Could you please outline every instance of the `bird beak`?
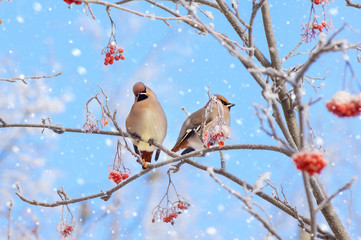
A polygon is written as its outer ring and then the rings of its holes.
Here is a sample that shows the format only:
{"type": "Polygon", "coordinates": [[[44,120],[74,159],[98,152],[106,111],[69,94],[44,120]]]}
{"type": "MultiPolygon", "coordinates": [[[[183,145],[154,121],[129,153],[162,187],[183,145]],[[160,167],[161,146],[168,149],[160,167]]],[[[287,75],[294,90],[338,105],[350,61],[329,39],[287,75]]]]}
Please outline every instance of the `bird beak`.
{"type": "Polygon", "coordinates": [[[144,95],[148,97],[150,95],[147,93],[140,92],[140,93],[137,94],[140,95],[144,95]]]}
{"type": "Polygon", "coordinates": [[[228,104],[227,106],[229,109],[234,106],[236,105],[232,103],[228,104]]]}

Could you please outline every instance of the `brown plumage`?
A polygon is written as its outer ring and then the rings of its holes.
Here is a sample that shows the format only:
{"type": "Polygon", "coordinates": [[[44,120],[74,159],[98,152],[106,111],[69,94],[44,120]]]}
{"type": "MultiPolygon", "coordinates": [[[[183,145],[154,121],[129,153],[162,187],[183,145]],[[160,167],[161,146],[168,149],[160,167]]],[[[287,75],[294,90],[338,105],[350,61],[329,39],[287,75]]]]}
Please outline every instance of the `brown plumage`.
{"type": "Polygon", "coordinates": [[[130,139],[133,143],[135,151],[139,154],[145,162],[151,162],[153,151],[157,149],[155,160],[157,160],[159,156],[159,150],[155,146],[148,143],[149,140],[153,140],[159,143],[163,143],[167,130],[167,121],[166,116],[154,92],[142,82],[139,82],[134,85],[133,90],[135,97],[134,103],[126,120],[126,131],[134,136],[140,137],[143,141],[139,141],[134,139],[130,139]]]}
{"type": "MultiPolygon", "coordinates": [[[[204,122],[203,118],[204,118],[207,104],[206,106],[191,114],[184,122],[180,131],[177,141],[175,145],[171,151],[176,152],[180,150],[185,149],[182,154],[188,153],[197,149],[203,149],[203,142],[199,136],[203,122],[204,122]]],[[[224,120],[227,126],[230,126],[230,108],[235,104],[230,103],[226,98],[220,95],[215,94],[216,100],[222,103],[224,118],[224,120]]],[[[204,132],[212,125],[217,115],[217,104],[213,103],[211,112],[206,120],[204,132]]]]}

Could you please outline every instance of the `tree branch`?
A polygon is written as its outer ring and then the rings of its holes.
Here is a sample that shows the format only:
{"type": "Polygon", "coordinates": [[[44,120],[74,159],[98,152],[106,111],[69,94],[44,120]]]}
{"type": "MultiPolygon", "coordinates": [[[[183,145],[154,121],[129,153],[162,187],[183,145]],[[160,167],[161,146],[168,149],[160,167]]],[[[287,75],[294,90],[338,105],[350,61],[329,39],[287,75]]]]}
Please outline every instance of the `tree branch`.
{"type": "Polygon", "coordinates": [[[346,190],[351,188],[351,186],[357,179],[358,178],[354,177],[342,187],[336,191],[336,192],[319,204],[315,211],[316,212],[323,209],[326,205],[330,203],[330,201],[340,193],[346,190]]]}
{"type": "MultiPolygon", "coordinates": [[[[321,209],[321,211],[325,218],[330,228],[334,234],[336,238],[336,239],[349,240],[351,239],[348,234],[346,230],[338,216],[333,207],[329,202],[328,204],[321,209]]],[[[323,189],[320,188],[320,184],[318,179],[317,176],[312,176],[314,177],[310,177],[310,181],[314,196],[318,205],[319,205],[323,202],[328,199],[328,198],[324,192],[323,189]]]]}
{"type": "MultiPolygon", "coordinates": [[[[276,85],[279,89],[278,96],[281,104],[288,129],[297,147],[299,147],[299,135],[298,126],[295,114],[292,107],[292,100],[289,98],[287,88],[286,90],[285,82],[281,81],[276,78],[276,85]]],[[[273,30],[268,0],[266,0],[261,9],[262,11],[263,23],[267,41],[268,45],[269,52],[270,54],[272,67],[278,70],[281,70],[281,64],[279,59],[278,50],[273,30]]],[[[290,139],[287,140],[290,142],[290,139]]]]}
{"type": "Polygon", "coordinates": [[[267,221],[260,216],[257,212],[253,210],[252,206],[248,199],[244,197],[239,193],[235,191],[220,181],[221,180],[217,178],[214,173],[213,168],[209,167],[208,168],[207,170],[210,175],[216,182],[230,193],[235,196],[245,204],[245,205],[243,208],[261,222],[266,229],[274,236],[278,239],[282,239],[276,231],[271,225],[267,223],[267,221]]]}
{"type": "MultiPolygon", "coordinates": [[[[281,201],[272,197],[261,191],[256,191],[256,195],[275,206],[290,216],[299,221],[300,219],[305,223],[309,225],[311,225],[311,223],[310,219],[296,213],[294,209],[290,207],[281,201]]],[[[221,169],[219,169],[213,168],[213,170],[216,174],[221,175],[232,181],[237,184],[243,187],[246,187],[249,191],[253,192],[254,191],[254,187],[246,182],[247,181],[242,180],[228,172],[221,169]]],[[[188,158],[182,161],[192,166],[207,172],[208,166],[199,163],[188,158]]],[[[337,239],[330,233],[322,230],[321,227],[317,226],[317,231],[326,239],[337,239]]]]}
{"type": "Polygon", "coordinates": [[[0,78],[0,81],[5,81],[12,82],[21,81],[25,84],[29,84],[24,80],[29,79],[37,79],[52,78],[60,75],[64,72],[60,72],[58,73],[53,75],[47,76],[32,76],[26,77],[22,75],[20,77],[10,78],[0,78]]]}
{"type": "Polygon", "coordinates": [[[346,6],[350,6],[355,8],[359,8],[360,9],[361,8],[361,4],[354,3],[350,0],[345,0],[346,2],[346,6]]]}

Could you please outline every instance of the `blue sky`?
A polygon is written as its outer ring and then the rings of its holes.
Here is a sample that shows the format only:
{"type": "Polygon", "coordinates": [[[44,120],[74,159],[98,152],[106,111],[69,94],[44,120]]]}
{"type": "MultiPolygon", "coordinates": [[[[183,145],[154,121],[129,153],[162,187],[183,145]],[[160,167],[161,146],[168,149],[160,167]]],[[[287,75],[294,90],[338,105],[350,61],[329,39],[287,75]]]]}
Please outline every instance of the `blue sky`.
{"type": "MultiPolygon", "coordinates": [[[[183,23],[169,21],[170,28],[162,21],[146,19],[113,9],[111,13],[117,27],[116,40],[124,49],[125,60],[110,66],[103,66],[104,55],[100,52],[107,44],[110,31],[110,23],[104,7],[91,4],[96,20],[85,14],[82,6],[75,6],[71,9],[62,1],[0,1],[0,45],[0,77],[47,75],[63,72],[59,77],[41,80],[30,80],[26,88],[41,89],[44,97],[37,101],[37,92],[22,97],[29,103],[54,100],[54,104],[49,104],[49,108],[36,111],[27,118],[28,122],[38,123],[51,112],[52,122],[66,126],[81,128],[85,122],[84,103],[99,91],[97,85],[101,85],[109,97],[110,105],[118,110],[118,123],[124,128],[124,122],[133,101],[132,86],[136,81],[143,81],[155,91],[167,115],[169,128],[164,145],[171,148],[176,140],[180,127],[186,116],[180,107],[184,105],[189,112],[194,112],[207,102],[207,86],[214,93],[222,94],[231,102],[236,104],[231,113],[232,138],[227,144],[248,143],[277,144],[259,129],[259,120],[254,114],[253,103],[266,104],[260,97],[260,88],[237,60],[211,36],[200,35],[183,23]],[[35,88],[36,83],[45,87],[35,88]]],[[[179,192],[187,198],[192,205],[188,212],[178,218],[174,226],[161,223],[150,224],[152,208],[160,201],[167,184],[166,167],[158,170],[150,177],[144,177],[122,189],[114,198],[122,203],[119,207],[93,227],[88,228],[81,239],[108,237],[114,224],[119,227],[119,236],[140,239],[153,236],[171,236],[181,239],[259,239],[266,234],[261,225],[242,209],[239,201],[218,186],[206,173],[184,166],[173,178],[179,192]]],[[[71,197],[95,193],[115,186],[108,179],[107,167],[113,160],[117,137],[67,133],[57,136],[32,131],[17,144],[31,144],[29,148],[20,148],[31,158],[44,160],[41,166],[26,165],[30,179],[49,179],[49,184],[43,189],[55,189],[63,185],[71,197]]],[[[320,176],[325,183],[328,194],[335,191],[359,172],[360,118],[348,119],[339,119],[327,112],[324,103],[337,91],[341,89],[345,63],[340,52],[323,55],[306,74],[320,78],[328,71],[325,87],[319,90],[319,95],[324,98],[310,109],[310,119],[317,136],[322,139],[324,148],[329,152],[329,165],[320,176]]],[[[282,184],[290,201],[307,215],[307,210],[300,174],[289,159],[274,153],[259,151],[230,151],[226,153],[227,165],[235,175],[253,184],[260,174],[267,171],[272,172],[271,178],[278,186],[282,184]]],[[[310,1],[270,1],[272,18],[280,56],[285,56],[300,40],[301,24],[308,21],[310,1]]],[[[31,224],[33,215],[39,219],[41,239],[53,239],[57,236],[56,225],[61,219],[60,208],[43,209],[23,204],[12,194],[15,201],[14,218],[31,224]]],[[[353,43],[360,42],[359,24],[361,15],[356,9],[345,7],[345,3],[338,1],[327,7],[336,30],[346,22],[349,26],[339,35],[353,43]]],[[[255,199],[273,216],[274,224],[283,236],[293,238],[298,235],[296,222],[284,221],[284,215],[261,200],[255,199]]],[[[2,103],[1,115],[17,111],[21,83],[1,82],[0,96],[13,96],[14,108],[9,108],[10,104],[2,103]]],[[[349,229],[354,240],[361,235],[358,231],[360,185],[355,183],[353,193],[353,217],[349,229]]],[[[38,200],[57,200],[56,192],[46,192],[25,179],[20,184],[29,185],[29,190],[23,190],[38,200]]],[[[113,203],[95,199],[89,202],[92,212],[90,219],[95,222],[113,203]]],[[[348,217],[349,193],[345,193],[333,201],[344,222],[348,217]]],[[[255,22],[255,44],[267,54],[260,13],[255,22]]],[[[163,12],[144,3],[136,1],[128,4],[129,8],[165,16],[163,12]]],[[[17,155],[13,150],[3,162],[12,171],[22,171],[16,167],[17,155]]],[[[237,38],[223,19],[215,22],[215,28],[226,32],[231,39],[237,38]]],[[[217,167],[219,162],[216,152],[196,160],[217,167]]],[[[134,173],[141,170],[129,154],[124,154],[125,163],[134,173]]],[[[355,52],[350,52],[351,64],[357,76],[361,73],[355,52]]],[[[307,56],[301,55],[285,63],[283,67],[287,68],[303,62],[307,56]]],[[[301,52],[309,51],[316,45],[314,41],[299,48],[301,52]]],[[[308,85],[305,100],[318,97],[308,85]]],[[[81,204],[75,204],[71,206],[75,214],[81,204]]],[[[242,11],[241,16],[248,19],[250,12],[242,11]]],[[[13,121],[24,122],[22,116],[17,116],[13,121]]],[[[1,185],[10,192],[15,191],[11,187],[1,185]]],[[[243,192],[240,188],[224,180],[237,190],[243,192]]],[[[243,5],[243,9],[249,9],[249,1],[243,5]]],[[[0,130],[0,134],[7,134],[11,130],[0,130]]],[[[219,14],[213,11],[216,20],[220,18],[219,14]]],[[[0,202],[5,212],[4,202],[0,202]]]]}

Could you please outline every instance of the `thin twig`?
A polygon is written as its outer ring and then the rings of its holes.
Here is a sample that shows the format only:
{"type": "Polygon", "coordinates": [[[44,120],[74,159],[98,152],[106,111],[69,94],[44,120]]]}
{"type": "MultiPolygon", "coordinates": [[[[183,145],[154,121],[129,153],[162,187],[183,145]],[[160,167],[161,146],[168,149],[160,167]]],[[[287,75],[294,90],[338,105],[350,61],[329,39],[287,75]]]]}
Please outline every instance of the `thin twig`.
{"type": "Polygon", "coordinates": [[[273,227],[269,224],[268,224],[266,220],[261,217],[258,213],[254,211],[250,202],[249,199],[245,198],[239,193],[229,187],[221,182],[215,175],[213,168],[209,167],[207,170],[210,175],[216,182],[230,193],[235,196],[245,204],[246,205],[242,207],[247,211],[262,223],[265,228],[274,236],[278,239],[282,239],[273,227]]]}
{"type": "Polygon", "coordinates": [[[11,238],[11,213],[13,205],[13,201],[11,200],[9,201],[8,212],[8,230],[7,239],[10,240],[11,238]]]}
{"type": "Polygon", "coordinates": [[[52,78],[60,75],[64,72],[60,72],[58,73],[53,75],[47,76],[29,76],[27,77],[23,76],[12,78],[0,78],[0,81],[5,81],[12,82],[21,81],[25,84],[29,84],[24,80],[27,79],[37,79],[52,78]]]}
{"type": "Polygon", "coordinates": [[[350,6],[356,8],[361,8],[361,4],[354,3],[350,0],[345,0],[346,2],[346,6],[350,6]]]}
{"type": "Polygon", "coordinates": [[[222,150],[219,151],[221,163],[221,169],[224,170],[226,169],[226,164],[224,155],[222,150]]]}
{"type": "Polygon", "coordinates": [[[346,190],[351,188],[351,186],[357,179],[357,177],[354,177],[342,187],[339,189],[333,194],[326,199],[321,202],[315,210],[315,212],[316,212],[323,209],[326,205],[330,203],[330,201],[340,193],[346,190]]]}
{"type": "Polygon", "coordinates": [[[188,118],[190,115],[189,113],[183,105],[181,108],[186,114],[188,118]]]}

